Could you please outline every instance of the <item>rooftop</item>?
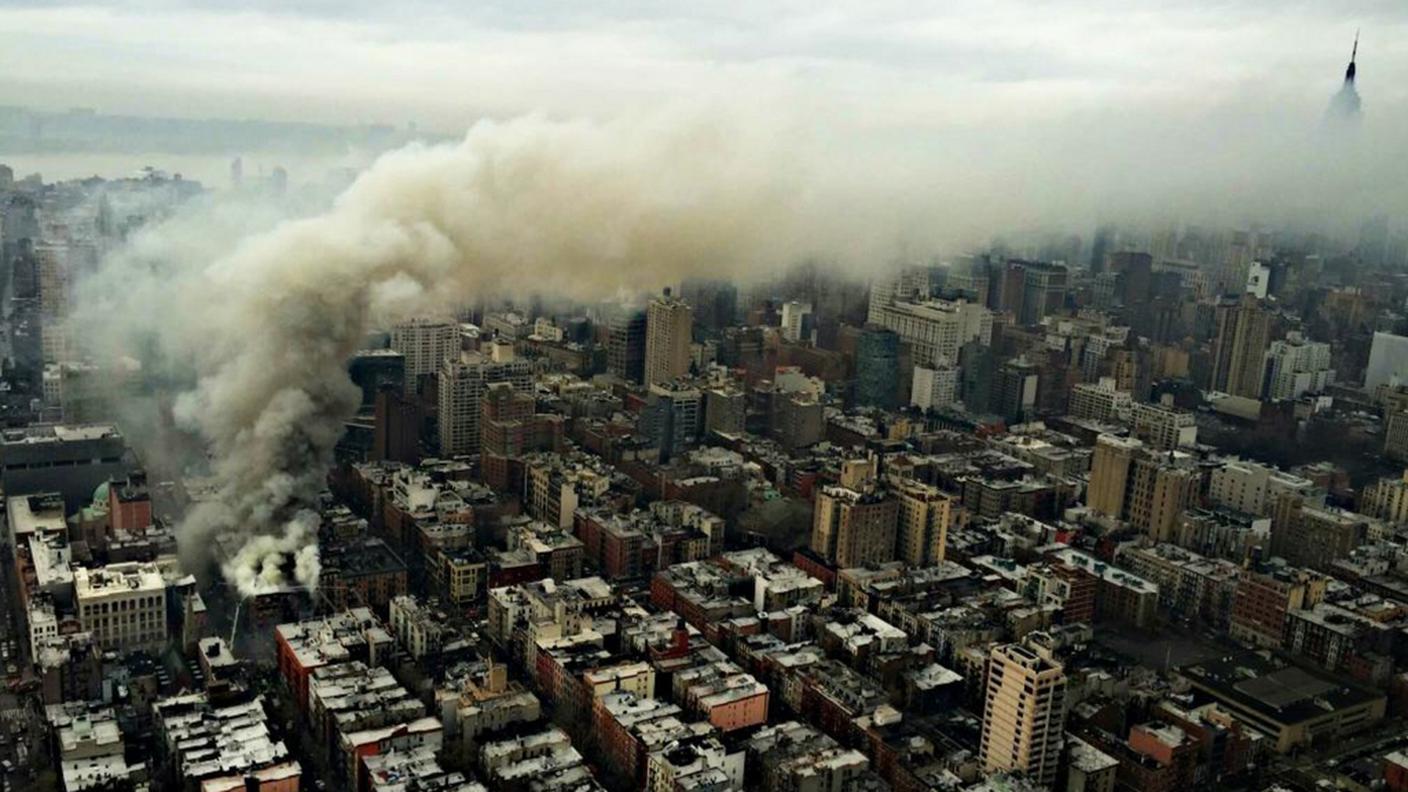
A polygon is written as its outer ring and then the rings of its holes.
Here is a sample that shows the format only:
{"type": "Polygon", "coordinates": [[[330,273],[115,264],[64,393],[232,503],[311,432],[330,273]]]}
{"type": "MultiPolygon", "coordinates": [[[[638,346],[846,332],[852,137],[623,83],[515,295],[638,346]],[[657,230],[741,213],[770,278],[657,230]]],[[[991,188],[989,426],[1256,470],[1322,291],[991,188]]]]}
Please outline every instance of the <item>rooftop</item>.
{"type": "Polygon", "coordinates": [[[101,597],[124,593],[139,592],[162,592],[165,588],[165,581],[158,566],[154,563],[138,562],[125,562],[94,569],[80,567],[74,570],[75,593],[78,599],[101,597]]]}
{"type": "Polygon", "coordinates": [[[1282,724],[1292,724],[1318,717],[1337,709],[1360,705],[1382,698],[1380,694],[1351,682],[1319,674],[1294,666],[1282,666],[1255,653],[1245,653],[1179,668],[1179,673],[1197,685],[1204,687],[1219,697],[1282,724]]]}

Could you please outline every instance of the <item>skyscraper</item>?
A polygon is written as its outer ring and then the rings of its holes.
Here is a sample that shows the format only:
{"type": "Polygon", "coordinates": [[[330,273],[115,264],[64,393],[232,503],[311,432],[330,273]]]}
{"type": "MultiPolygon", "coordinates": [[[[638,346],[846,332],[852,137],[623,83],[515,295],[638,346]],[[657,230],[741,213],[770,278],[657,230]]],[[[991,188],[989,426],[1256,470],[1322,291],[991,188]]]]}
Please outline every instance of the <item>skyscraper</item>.
{"type": "Polygon", "coordinates": [[[1142,305],[1149,300],[1152,280],[1152,256],[1147,253],[1123,251],[1110,254],[1109,259],[1111,271],[1117,274],[1120,300],[1127,309],[1142,305]]]}
{"type": "Polygon", "coordinates": [[[991,392],[990,411],[1000,416],[1009,424],[1022,423],[1031,417],[1036,400],[1039,375],[1036,366],[1022,358],[1006,362],[998,368],[991,392]]]}
{"type": "Polygon", "coordinates": [[[899,336],[893,331],[876,327],[866,327],[858,341],[856,355],[856,372],[855,401],[859,406],[872,406],[892,411],[898,406],[899,362],[899,336]]]}
{"type": "Polygon", "coordinates": [[[902,480],[896,483],[895,492],[899,505],[897,528],[897,554],[900,559],[917,566],[931,565],[945,559],[947,535],[953,520],[953,497],[930,485],[915,481],[902,480]]]}
{"type": "Polygon", "coordinates": [[[733,324],[737,313],[738,294],[736,285],[727,280],[699,279],[686,279],[680,285],[680,297],[692,307],[695,321],[703,328],[710,331],[719,331],[733,324]]]}
{"type": "Polygon", "coordinates": [[[363,391],[361,407],[364,412],[373,407],[382,388],[390,385],[403,390],[405,379],[405,357],[401,353],[387,349],[364,349],[356,352],[349,358],[347,366],[350,379],[363,391]]]}
{"type": "Polygon", "coordinates": [[[1022,299],[1020,309],[1016,314],[1023,325],[1038,325],[1046,316],[1058,313],[1064,308],[1068,284],[1068,274],[1065,266],[1046,262],[1023,262],[1022,299]]]}
{"type": "Polygon", "coordinates": [[[879,493],[862,493],[839,486],[827,486],[816,497],[811,547],[815,552],[842,569],[893,560],[895,551],[899,506],[897,499],[879,493]]]}
{"type": "Polygon", "coordinates": [[[997,365],[996,355],[990,347],[977,341],[973,341],[961,346],[958,356],[960,371],[960,399],[968,411],[981,414],[988,410],[992,397],[994,376],[997,365]]]}
{"type": "Polygon", "coordinates": [[[812,313],[812,306],[808,303],[793,300],[782,304],[781,332],[784,339],[795,342],[805,340],[810,340],[810,324],[809,319],[812,313]]]}
{"type": "Polygon", "coordinates": [[[1333,96],[1326,115],[1328,120],[1341,121],[1351,121],[1358,118],[1361,104],[1355,83],[1357,72],[1356,62],[1357,58],[1358,33],[1356,33],[1350,60],[1345,72],[1344,80],[1341,89],[1333,96]]]}
{"type": "Polygon", "coordinates": [[[1125,520],[1157,541],[1170,541],[1182,511],[1197,503],[1202,473],[1189,455],[1172,452],[1154,452],[1137,439],[1103,435],[1098,438],[1092,459],[1087,502],[1092,511],[1112,518],[1125,520]]]}
{"type": "Polygon", "coordinates": [[[1037,650],[1020,644],[1009,644],[993,648],[990,654],[980,748],[980,755],[983,771],[990,773],[1006,771],[1022,773],[1037,784],[1048,787],[1054,782],[1063,741],[1066,682],[1063,666],[1037,650]]]}
{"type": "Polygon", "coordinates": [[[1381,386],[1408,382],[1408,337],[1382,332],[1375,332],[1372,339],[1368,364],[1365,375],[1364,389],[1372,394],[1381,386]]]}
{"type": "Polygon", "coordinates": [[[1271,326],[1271,314],[1255,296],[1244,294],[1235,298],[1223,298],[1216,308],[1216,334],[1213,346],[1213,363],[1211,371],[1210,389],[1257,400],[1262,395],[1266,353],[1270,342],[1271,326]]]}
{"type": "Polygon", "coordinates": [[[663,296],[652,300],[647,309],[645,360],[644,364],[645,384],[651,385],[669,382],[688,373],[690,369],[693,313],[689,305],[678,299],[672,297],[667,289],[663,296]]]}
{"type": "Polygon", "coordinates": [[[446,456],[478,453],[480,449],[483,398],[490,383],[508,382],[521,392],[531,392],[532,368],[527,360],[510,360],[497,363],[481,355],[465,360],[452,359],[444,362],[439,374],[438,391],[438,411],[440,454],[446,456]]]}
{"type": "Polygon", "coordinates": [[[460,349],[459,327],[453,323],[439,320],[417,319],[392,326],[390,347],[404,356],[404,391],[408,394],[414,394],[421,378],[438,372],[442,363],[449,358],[458,357],[460,349]]]}
{"type": "Polygon", "coordinates": [[[643,382],[644,377],[647,328],[647,316],[645,311],[630,309],[613,318],[610,323],[608,345],[608,358],[607,367],[609,372],[629,382],[639,384],[643,382]]]}
{"type": "Polygon", "coordinates": [[[1287,339],[1273,342],[1268,353],[1268,370],[1266,399],[1271,400],[1294,399],[1305,393],[1319,394],[1327,388],[1334,376],[1330,345],[1325,343],[1308,341],[1300,333],[1289,333],[1287,339]]]}
{"type": "Polygon", "coordinates": [[[698,440],[704,416],[704,397],[699,389],[674,383],[652,384],[649,388],[647,404],[641,414],[640,426],[642,434],[651,440],[660,453],[660,463],[666,463],[698,440]]]}

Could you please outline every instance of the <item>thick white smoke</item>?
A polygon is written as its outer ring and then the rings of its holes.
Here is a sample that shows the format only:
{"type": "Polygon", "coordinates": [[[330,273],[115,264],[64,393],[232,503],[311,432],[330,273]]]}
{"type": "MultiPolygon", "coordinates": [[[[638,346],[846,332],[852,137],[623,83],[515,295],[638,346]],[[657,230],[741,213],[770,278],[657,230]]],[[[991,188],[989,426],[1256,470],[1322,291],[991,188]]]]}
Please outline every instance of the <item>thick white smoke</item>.
{"type": "MultiPolygon", "coordinates": [[[[240,550],[222,560],[224,575],[246,595],[267,591],[292,583],[313,587],[318,577],[316,500],[343,426],[359,402],[344,365],[374,322],[385,323],[422,311],[463,303],[478,294],[547,293],[591,299],[703,272],[728,277],[767,265],[783,251],[799,249],[792,218],[800,201],[775,151],[764,164],[751,157],[759,151],[707,123],[560,123],[527,119],[477,125],[458,146],[409,148],[383,157],[325,212],[243,237],[232,250],[166,285],[180,299],[158,343],[193,365],[197,385],[177,398],[173,412],[178,423],[199,433],[209,444],[216,496],[193,507],[180,533],[187,555],[204,553],[234,535],[240,550]]],[[[187,241],[183,255],[203,255],[205,246],[187,241]]]]}

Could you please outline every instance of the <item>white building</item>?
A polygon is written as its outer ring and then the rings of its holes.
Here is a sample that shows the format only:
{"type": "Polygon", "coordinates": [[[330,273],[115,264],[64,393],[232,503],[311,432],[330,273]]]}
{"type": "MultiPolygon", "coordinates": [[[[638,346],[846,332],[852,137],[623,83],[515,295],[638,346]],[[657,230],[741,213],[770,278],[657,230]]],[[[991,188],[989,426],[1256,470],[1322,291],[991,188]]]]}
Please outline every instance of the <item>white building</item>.
{"type": "Polygon", "coordinates": [[[40,655],[40,647],[46,640],[58,636],[58,619],[53,600],[49,595],[37,594],[30,598],[28,605],[28,615],[27,619],[30,630],[31,657],[37,659],[40,655]]]}
{"type": "Polygon", "coordinates": [[[1197,429],[1194,415],[1190,412],[1178,409],[1170,405],[1139,403],[1133,405],[1133,434],[1154,448],[1164,451],[1193,446],[1196,442],[1197,429]]]}
{"type": "Polygon", "coordinates": [[[564,334],[563,330],[555,325],[551,319],[544,317],[540,317],[534,321],[532,336],[541,339],[552,342],[560,342],[564,339],[564,334]]]}
{"type": "Polygon", "coordinates": [[[1267,354],[1269,374],[1265,398],[1269,400],[1295,399],[1305,393],[1316,394],[1324,392],[1335,375],[1331,367],[1331,348],[1327,343],[1306,341],[1299,333],[1290,333],[1286,339],[1273,342],[1267,354]]]}
{"type": "Polygon", "coordinates": [[[79,568],[74,571],[74,588],[79,620],[84,630],[92,633],[95,641],[102,649],[159,649],[167,640],[165,596],[165,582],[156,564],[143,562],[126,562],[95,569],[79,568]]]}
{"type": "Polygon", "coordinates": [[[1103,377],[1098,382],[1077,384],[1073,387],[1069,399],[1069,414],[1077,418],[1108,423],[1120,422],[1128,419],[1132,405],[1132,397],[1130,392],[1117,390],[1115,378],[1103,377]]]}
{"type": "Polygon", "coordinates": [[[391,331],[391,348],[404,356],[405,389],[408,394],[414,393],[420,378],[437,372],[444,361],[458,357],[461,345],[459,325],[446,321],[418,319],[395,325],[391,331]]]}
{"type": "Polygon", "coordinates": [[[803,327],[805,317],[811,314],[813,310],[811,304],[793,300],[786,303],[782,306],[781,333],[785,340],[796,342],[808,339],[803,339],[803,327]]]}
{"type": "Polygon", "coordinates": [[[1268,515],[1281,495],[1294,493],[1309,496],[1316,490],[1312,481],[1255,462],[1233,458],[1213,471],[1209,478],[1209,498],[1215,504],[1248,514],[1263,516],[1268,515]]]}
{"type": "Polygon", "coordinates": [[[1268,266],[1260,262],[1252,262],[1248,267],[1245,291],[1261,299],[1265,299],[1268,295],[1271,271],[1268,266]]]}
{"type": "Polygon", "coordinates": [[[937,409],[950,406],[956,402],[959,376],[959,369],[952,367],[931,368],[917,365],[914,370],[911,392],[911,404],[921,409],[937,409]]]}
{"type": "Polygon", "coordinates": [[[519,392],[530,392],[532,384],[532,365],[527,360],[509,360],[498,362],[479,354],[466,355],[464,359],[445,360],[441,366],[437,394],[440,455],[447,456],[477,453],[480,448],[482,403],[489,384],[508,381],[519,392]]]}
{"type": "Polygon", "coordinates": [[[389,605],[389,625],[393,634],[412,657],[419,659],[442,649],[446,635],[450,632],[445,613],[433,610],[413,596],[401,595],[391,599],[389,605]]]}
{"type": "Polygon", "coordinates": [[[912,346],[914,364],[931,367],[957,362],[959,348],[971,341],[977,341],[986,346],[991,343],[992,325],[992,314],[986,307],[962,300],[926,300],[921,302],[892,301],[872,300],[868,321],[896,332],[902,340],[912,346]]]}
{"type": "Polygon", "coordinates": [[[1395,383],[1408,383],[1408,337],[1400,336],[1382,332],[1376,332],[1373,337],[1368,365],[1365,377],[1365,390],[1372,394],[1378,387],[1395,383]]]}

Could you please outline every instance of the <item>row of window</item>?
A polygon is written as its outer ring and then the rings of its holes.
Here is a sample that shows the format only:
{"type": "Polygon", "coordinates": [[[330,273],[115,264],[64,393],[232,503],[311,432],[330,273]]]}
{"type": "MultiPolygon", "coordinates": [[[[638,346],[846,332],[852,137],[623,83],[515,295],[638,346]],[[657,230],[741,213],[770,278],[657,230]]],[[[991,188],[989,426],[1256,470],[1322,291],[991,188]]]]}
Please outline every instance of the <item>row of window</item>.
{"type": "Polygon", "coordinates": [[[161,597],[157,595],[148,597],[122,599],[111,603],[107,602],[83,604],[81,608],[81,615],[85,617],[100,614],[116,613],[160,608],[161,604],[161,597]]]}

